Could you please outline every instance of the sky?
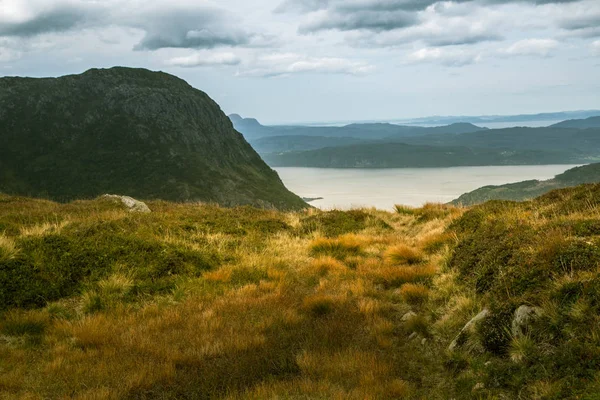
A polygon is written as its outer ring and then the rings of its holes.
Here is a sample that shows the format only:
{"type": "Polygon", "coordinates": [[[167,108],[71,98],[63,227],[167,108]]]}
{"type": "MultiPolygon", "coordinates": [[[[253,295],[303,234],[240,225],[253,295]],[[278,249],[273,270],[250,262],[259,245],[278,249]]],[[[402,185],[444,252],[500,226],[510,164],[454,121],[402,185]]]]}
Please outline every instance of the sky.
{"type": "Polygon", "coordinates": [[[259,119],[264,124],[340,121],[396,120],[436,115],[501,115],[594,109],[600,109],[600,0],[468,0],[446,1],[422,0],[91,0],[0,0],[0,76],[48,77],[79,73],[91,68],[118,66],[141,67],[175,74],[211,96],[225,112],[259,119]]]}

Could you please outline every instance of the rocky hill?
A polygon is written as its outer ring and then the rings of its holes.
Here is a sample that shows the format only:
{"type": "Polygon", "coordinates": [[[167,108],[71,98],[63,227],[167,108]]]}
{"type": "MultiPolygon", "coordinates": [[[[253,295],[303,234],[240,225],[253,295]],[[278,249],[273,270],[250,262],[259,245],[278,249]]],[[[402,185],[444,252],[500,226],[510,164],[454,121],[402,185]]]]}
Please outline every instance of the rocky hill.
{"type": "Polygon", "coordinates": [[[305,205],[302,200],[287,190],[276,173],[267,166],[245,140],[215,102],[206,94],[176,77],[161,72],[117,67],[105,70],[93,69],[79,75],[39,79],[12,77],[0,79],[0,192],[48,198],[61,201],[93,197],[105,193],[118,193],[145,199],[215,202],[227,206],[248,204],[262,207],[300,208],[305,205]]]}

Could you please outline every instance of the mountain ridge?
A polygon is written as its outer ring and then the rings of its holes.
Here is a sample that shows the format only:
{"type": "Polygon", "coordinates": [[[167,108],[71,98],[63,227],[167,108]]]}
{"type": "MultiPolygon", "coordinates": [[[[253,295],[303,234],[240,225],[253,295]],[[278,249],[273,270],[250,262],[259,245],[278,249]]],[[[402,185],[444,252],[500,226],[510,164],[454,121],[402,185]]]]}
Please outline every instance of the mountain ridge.
{"type": "Polygon", "coordinates": [[[194,88],[180,78],[161,72],[121,67],[107,69],[91,69],[81,74],[55,78],[28,78],[14,77],[0,78],[0,138],[6,145],[0,149],[0,190],[6,193],[42,197],[63,201],[93,197],[106,193],[118,193],[146,199],[213,202],[230,206],[249,204],[261,207],[302,208],[306,203],[286,189],[276,173],[265,164],[212,99],[205,93],[194,88]]]}

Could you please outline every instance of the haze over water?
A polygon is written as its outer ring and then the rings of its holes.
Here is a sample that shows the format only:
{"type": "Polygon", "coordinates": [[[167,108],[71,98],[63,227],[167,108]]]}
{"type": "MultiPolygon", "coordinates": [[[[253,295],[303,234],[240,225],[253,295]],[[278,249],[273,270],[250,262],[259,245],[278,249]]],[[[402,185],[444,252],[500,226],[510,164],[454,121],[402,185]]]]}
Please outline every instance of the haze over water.
{"type": "Polygon", "coordinates": [[[462,194],[487,185],[498,185],[534,179],[542,180],[549,179],[578,165],[543,165],[541,166],[495,166],[473,167],[430,168],[376,169],[341,169],[285,167],[275,168],[286,186],[293,192],[302,197],[323,197],[323,199],[309,203],[322,209],[368,207],[389,210],[396,204],[420,206],[428,202],[450,202],[462,194]]]}

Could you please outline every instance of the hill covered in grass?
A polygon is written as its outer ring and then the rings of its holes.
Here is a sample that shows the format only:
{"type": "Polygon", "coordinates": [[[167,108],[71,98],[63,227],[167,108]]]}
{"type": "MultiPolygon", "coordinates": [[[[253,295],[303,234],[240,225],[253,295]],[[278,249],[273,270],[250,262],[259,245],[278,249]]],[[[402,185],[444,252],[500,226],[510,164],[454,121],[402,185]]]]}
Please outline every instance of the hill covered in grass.
{"type": "Polygon", "coordinates": [[[287,190],[275,172],[268,167],[237,131],[216,103],[204,93],[193,88],[182,80],[168,74],[141,69],[113,68],[105,70],[93,69],[80,75],[39,79],[9,77],[0,79],[0,192],[66,201],[82,198],[91,198],[106,193],[118,193],[146,199],[161,199],[175,201],[202,201],[230,205],[250,204],[262,207],[299,208],[306,206],[303,201],[287,190]]]}
{"type": "Polygon", "coordinates": [[[600,116],[596,116],[583,119],[576,119],[568,120],[552,125],[552,127],[559,128],[574,128],[581,129],[596,128],[600,128],[600,116]]]}
{"type": "Polygon", "coordinates": [[[264,160],[270,165],[276,167],[309,167],[332,168],[407,168],[498,165],[534,165],[570,163],[575,163],[577,159],[570,154],[561,151],[531,150],[524,149],[507,151],[503,149],[487,148],[473,148],[466,146],[408,144],[404,143],[382,141],[377,143],[365,143],[335,147],[328,147],[314,150],[279,153],[263,154],[264,160]]]}
{"type": "Polygon", "coordinates": [[[0,390],[8,398],[178,398],[253,399],[271,398],[418,399],[477,398],[592,399],[600,388],[599,320],[600,290],[600,184],[555,191],[531,202],[491,202],[468,209],[432,204],[420,208],[398,207],[395,213],[372,210],[282,212],[243,207],[231,209],[208,205],[148,201],[152,213],[132,213],[118,203],[100,199],[65,204],[0,195],[0,372],[0,390]]]}
{"type": "Polygon", "coordinates": [[[520,201],[529,200],[549,192],[553,190],[575,186],[587,183],[596,183],[600,182],[600,164],[596,163],[571,169],[548,180],[541,181],[537,180],[532,180],[509,184],[493,186],[486,186],[464,194],[452,202],[451,204],[467,206],[483,203],[490,200],[507,200],[520,201]]]}

